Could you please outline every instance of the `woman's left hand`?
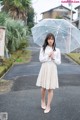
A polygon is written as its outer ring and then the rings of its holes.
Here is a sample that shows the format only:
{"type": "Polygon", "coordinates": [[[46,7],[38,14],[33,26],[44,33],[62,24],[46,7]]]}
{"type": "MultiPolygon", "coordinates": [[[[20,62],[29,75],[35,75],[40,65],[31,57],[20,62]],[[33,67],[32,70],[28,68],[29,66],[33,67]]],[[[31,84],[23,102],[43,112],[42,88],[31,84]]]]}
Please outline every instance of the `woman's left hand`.
{"type": "Polygon", "coordinates": [[[51,59],[54,59],[54,52],[52,52],[51,57],[51,59]]]}

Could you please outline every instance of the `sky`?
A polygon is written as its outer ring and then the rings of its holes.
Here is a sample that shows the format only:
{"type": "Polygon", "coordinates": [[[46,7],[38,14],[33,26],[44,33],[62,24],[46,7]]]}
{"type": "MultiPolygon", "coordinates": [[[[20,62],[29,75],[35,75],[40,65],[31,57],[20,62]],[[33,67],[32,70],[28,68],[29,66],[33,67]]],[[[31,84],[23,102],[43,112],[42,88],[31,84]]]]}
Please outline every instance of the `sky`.
{"type": "MultiPolygon", "coordinates": [[[[52,8],[57,7],[57,6],[62,4],[63,5],[66,7],[70,8],[71,7],[67,4],[69,3],[61,3],[61,0],[32,0],[32,5],[34,9],[36,14],[35,17],[35,21],[40,21],[38,20],[42,19],[42,17],[41,13],[52,8]]],[[[80,0],[76,0],[74,1],[79,1],[79,3],[72,3],[72,5],[73,11],[75,7],[79,5],[80,5],[80,0]]],[[[77,11],[76,14],[72,17],[75,19],[77,19],[77,11]]],[[[76,11],[76,10],[75,9],[75,11],[76,11]]]]}

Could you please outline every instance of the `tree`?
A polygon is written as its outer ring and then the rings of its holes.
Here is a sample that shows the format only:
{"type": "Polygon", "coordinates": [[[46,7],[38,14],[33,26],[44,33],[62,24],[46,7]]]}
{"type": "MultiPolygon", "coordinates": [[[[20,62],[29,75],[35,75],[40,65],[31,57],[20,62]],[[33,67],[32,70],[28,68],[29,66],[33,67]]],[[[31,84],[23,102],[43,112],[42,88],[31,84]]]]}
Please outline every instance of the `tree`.
{"type": "Polygon", "coordinates": [[[21,19],[25,21],[27,18],[27,16],[28,10],[31,5],[31,0],[0,0],[1,1],[3,2],[0,4],[5,5],[3,7],[3,11],[5,11],[9,13],[10,13],[11,17],[15,19],[21,19]]]}
{"type": "Polygon", "coordinates": [[[10,17],[9,18],[9,14],[8,16],[5,12],[0,12],[0,26],[4,26],[6,29],[6,47],[8,48],[9,52],[11,52],[15,51],[19,49],[21,49],[27,46],[28,45],[28,41],[27,36],[29,33],[27,26],[26,27],[23,23],[23,21],[19,20],[15,20],[10,17]]]}
{"type": "Polygon", "coordinates": [[[28,14],[27,24],[29,27],[30,30],[34,25],[34,14],[35,16],[34,10],[31,6],[28,11],[28,12],[27,16],[28,14]]]}

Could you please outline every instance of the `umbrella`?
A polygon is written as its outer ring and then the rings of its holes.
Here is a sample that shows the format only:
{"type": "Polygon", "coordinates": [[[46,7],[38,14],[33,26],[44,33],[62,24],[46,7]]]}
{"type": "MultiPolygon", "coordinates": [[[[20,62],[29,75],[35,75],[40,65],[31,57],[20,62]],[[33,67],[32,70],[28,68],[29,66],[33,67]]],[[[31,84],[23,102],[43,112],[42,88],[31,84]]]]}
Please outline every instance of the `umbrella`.
{"type": "Polygon", "coordinates": [[[44,42],[45,38],[48,33],[53,33],[55,37],[56,41],[56,47],[60,48],[60,49],[62,53],[67,53],[71,52],[76,49],[80,47],[80,31],[73,25],[69,22],[64,19],[44,19],[37,24],[31,29],[33,37],[34,43],[35,43],[40,46],[42,46],[44,42]]]}

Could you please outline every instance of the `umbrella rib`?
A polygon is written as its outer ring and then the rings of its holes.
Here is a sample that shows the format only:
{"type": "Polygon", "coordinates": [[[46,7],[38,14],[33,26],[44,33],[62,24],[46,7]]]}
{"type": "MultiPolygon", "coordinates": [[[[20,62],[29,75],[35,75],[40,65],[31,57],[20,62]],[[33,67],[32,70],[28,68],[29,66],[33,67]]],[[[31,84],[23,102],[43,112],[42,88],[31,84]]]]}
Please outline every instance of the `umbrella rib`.
{"type": "Polygon", "coordinates": [[[55,39],[59,31],[60,27],[62,23],[61,23],[58,28],[57,30],[58,30],[56,35],[55,37],[55,39]]]}

